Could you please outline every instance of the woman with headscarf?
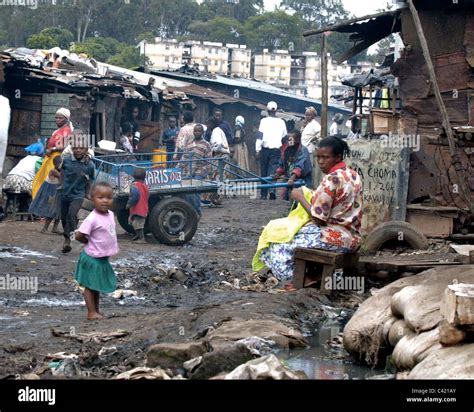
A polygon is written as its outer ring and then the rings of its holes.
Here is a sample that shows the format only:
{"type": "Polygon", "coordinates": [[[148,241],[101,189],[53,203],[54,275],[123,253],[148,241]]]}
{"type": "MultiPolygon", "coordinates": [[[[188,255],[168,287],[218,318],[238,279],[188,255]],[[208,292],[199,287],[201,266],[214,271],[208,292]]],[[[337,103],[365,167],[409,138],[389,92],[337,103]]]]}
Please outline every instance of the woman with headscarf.
{"type": "Polygon", "coordinates": [[[322,139],[319,143],[317,153],[318,164],[325,176],[315,192],[304,187],[291,191],[291,198],[299,203],[298,207],[286,218],[270,221],[260,236],[257,252],[253,260],[253,270],[258,271],[267,267],[279,281],[288,281],[292,280],[295,263],[294,256],[296,247],[301,247],[328,250],[343,253],[349,253],[359,249],[361,241],[362,203],[362,184],[360,175],[344,163],[344,158],[349,152],[349,147],[346,141],[334,136],[322,139]]]}
{"type": "Polygon", "coordinates": [[[245,141],[245,120],[243,116],[237,116],[235,120],[234,143],[233,151],[234,149],[233,157],[234,163],[242,169],[249,170],[248,154],[248,150],[245,141]]]}
{"type": "Polygon", "coordinates": [[[32,197],[35,197],[41,186],[48,176],[51,170],[54,168],[53,159],[61,154],[65,147],[67,138],[72,134],[73,128],[70,119],[70,110],[61,107],[55,114],[55,121],[58,128],[47,141],[46,148],[46,154],[43,163],[34,180],[32,186],[32,197]]]}

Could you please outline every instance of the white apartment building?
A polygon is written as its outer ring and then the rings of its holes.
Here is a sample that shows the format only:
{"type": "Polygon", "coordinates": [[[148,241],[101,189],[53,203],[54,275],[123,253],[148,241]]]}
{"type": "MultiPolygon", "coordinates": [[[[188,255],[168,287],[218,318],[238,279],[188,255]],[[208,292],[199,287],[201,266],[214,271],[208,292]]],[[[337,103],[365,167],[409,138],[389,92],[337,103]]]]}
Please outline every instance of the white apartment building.
{"type": "Polygon", "coordinates": [[[174,39],[168,39],[155,38],[155,42],[153,43],[146,42],[145,40],[139,43],[140,53],[142,55],[146,55],[152,63],[153,68],[164,70],[175,70],[180,68],[183,64],[183,55],[184,49],[183,44],[174,39]]]}
{"type": "Polygon", "coordinates": [[[167,39],[155,38],[155,43],[150,43],[143,41],[139,43],[140,53],[147,56],[151,62],[153,68],[160,70],[176,70],[187,63],[189,66],[198,65],[200,70],[215,74],[230,75],[234,75],[247,78],[250,77],[251,51],[244,45],[232,44],[224,45],[218,42],[207,42],[193,41],[179,42],[174,39],[167,39]]]}
{"type": "Polygon", "coordinates": [[[186,55],[189,60],[188,64],[191,65],[198,64],[200,68],[210,73],[227,74],[228,54],[228,49],[222,43],[214,42],[189,41],[184,43],[184,47],[186,55]]]}
{"type": "Polygon", "coordinates": [[[251,50],[247,49],[246,45],[230,44],[226,44],[228,51],[228,66],[227,75],[234,76],[232,75],[238,76],[244,78],[250,78],[251,62],[251,50]]]}
{"type": "MultiPolygon", "coordinates": [[[[141,54],[145,54],[151,61],[154,68],[160,70],[176,70],[186,63],[190,66],[197,65],[202,72],[247,78],[251,77],[251,66],[252,52],[245,45],[231,44],[224,44],[217,42],[186,41],[181,43],[174,39],[167,39],[155,38],[154,44],[143,41],[139,44],[141,54]]],[[[288,50],[276,50],[272,52],[265,48],[260,54],[255,55],[254,64],[254,78],[279,87],[297,95],[318,99],[322,98],[321,69],[320,56],[314,52],[304,52],[300,54],[290,54],[288,50]]],[[[374,66],[369,62],[360,62],[356,64],[345,64],[337,65],[328,54],[328,78],[329,96],[340,94],[344,87],[339,80],[344,76],[356,72],[364,71],[374,66]]]]}
{"type": "Polygon", "coordinates": [[[262,53],[255,55],[254,74],[255,79],[259,80],[278,86],[290,86],[291,70],[291,57],[289,54],[288,50],[276,50],[270,53],[268,49],[264,49],[262,53]]]}

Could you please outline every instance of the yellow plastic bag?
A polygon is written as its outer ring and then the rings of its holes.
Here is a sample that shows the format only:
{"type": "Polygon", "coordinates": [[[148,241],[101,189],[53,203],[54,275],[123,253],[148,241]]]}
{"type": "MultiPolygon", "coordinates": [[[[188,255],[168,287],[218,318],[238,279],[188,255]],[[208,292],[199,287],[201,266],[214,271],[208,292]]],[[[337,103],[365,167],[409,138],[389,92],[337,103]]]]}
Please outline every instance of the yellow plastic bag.
{"type": "MultiPolygon", "coordinates": [[[[265,264],[260,261],[260,255],[263,249],[267,248],[272,243],[286,243],[292,240],[301,228],[306,224],[311,221],[311,216],[306,211],[301,204],[298,204],[297,208],[289,213],[287,218],[282,218],[270,221],[264,229],[259,239],[257,250],[252,262],[253,271],[258,271],[264,268],[265,264]]],[[[313,195],[312,191],[305,187],[302,187],[305,198],[310,203],[313,195]]]]}

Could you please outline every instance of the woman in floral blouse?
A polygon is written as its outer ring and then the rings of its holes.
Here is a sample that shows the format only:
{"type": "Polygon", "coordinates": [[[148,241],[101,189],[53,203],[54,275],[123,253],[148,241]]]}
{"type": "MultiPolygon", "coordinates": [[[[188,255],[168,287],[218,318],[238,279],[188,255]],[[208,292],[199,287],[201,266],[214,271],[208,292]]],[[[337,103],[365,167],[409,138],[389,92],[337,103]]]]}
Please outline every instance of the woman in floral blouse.
{"type": "Polygon", "coordinates": [[[289,280],[293,278],[294,262],[294,251],[296,247],[314,248],[346,253],[355,251],[360,247],[361,237],[360,233],[362,216],[362,186],[361,179],[357,172],[347,167],[343,160],[349,152],[349,148],[345,140],[332,136],[320,141],[317,152],[318,164],[325,176],[317,189],[312,194],[310,203],[301,189],[291,191],[291,198],[299,203],[306,211],[308,215],[308,222],[301,227],[290,241],[285,243],[269,243],[269,246],[257,252],[256,259],[266,265],[279,280],[289,280]]]}

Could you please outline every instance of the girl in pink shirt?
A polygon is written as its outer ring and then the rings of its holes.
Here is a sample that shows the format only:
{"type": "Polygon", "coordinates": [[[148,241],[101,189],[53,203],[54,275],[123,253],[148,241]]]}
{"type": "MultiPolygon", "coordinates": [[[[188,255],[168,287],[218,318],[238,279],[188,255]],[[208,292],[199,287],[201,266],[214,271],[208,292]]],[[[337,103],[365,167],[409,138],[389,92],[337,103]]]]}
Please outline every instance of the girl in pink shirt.
{"type": "Polygon", "coordinates": [[[113,189],[107,182],[98,182],[93,187],[91,193],[94,209],[84,221],[76,233],[75,239],[85,244],[78,261],[75,274],[75,278],[81,286],[85,287],[84,296],[87,309],[87,320],[102,319],[103,315],[99,312],[99,293],[112,293],[116,288],[116,277],[108,258],[119,252],[117,240],[114,213],[110,210],[113,200],[113,189]]]}

